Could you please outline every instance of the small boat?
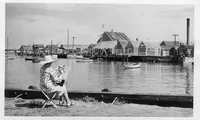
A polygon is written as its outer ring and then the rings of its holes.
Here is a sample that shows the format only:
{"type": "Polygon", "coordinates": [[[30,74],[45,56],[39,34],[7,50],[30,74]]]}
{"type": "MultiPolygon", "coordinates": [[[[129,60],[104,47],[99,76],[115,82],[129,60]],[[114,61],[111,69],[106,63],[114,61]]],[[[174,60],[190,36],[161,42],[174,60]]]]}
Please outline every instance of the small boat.
{"type": "Polygon", "coordinates": [[[129,69],[140,68],[141,64],[142,63],[131,63],[133,64],[125,65],[124,64],[125,69],[129,69]]]}
{"type": "Polygon", "coordinates": [[[83,59],[83,56],[82,55],[72,54],[68,54],[67,57],[69,59],[83,59]]]}
{"type": "Polygon", "coordinates": [[[81,55],[76,55],[76,59],[82,59],[85,58],[81,55]]]}
{"type": "Polygon", "coordinates": [[[42,58],[36,58],[31,61],[34,63],[38,63],[44,59],[42,58]]]}
{"type": "Polygon", "coordinates": [[[90,59],[86,59],[84,58],[82,59],[77,59],[76,62],[92,62],[94,60],[90,59]]]}
{"type": "Polygon", "coordinates": [[[73,54],[67,54],[67,59],[76,59],[77,57],[77,55],[73,54]]]}
{"type": "Polygon", "coordinates": [[[26,57],[25,60],[27,61],[31,61],[36,58],[33,57],[26,57]]]}
{"type": "Polygon", "coordinates": [[[14,60],[16,58],[12,57],[6,57],[5,60],[14,60]]]}

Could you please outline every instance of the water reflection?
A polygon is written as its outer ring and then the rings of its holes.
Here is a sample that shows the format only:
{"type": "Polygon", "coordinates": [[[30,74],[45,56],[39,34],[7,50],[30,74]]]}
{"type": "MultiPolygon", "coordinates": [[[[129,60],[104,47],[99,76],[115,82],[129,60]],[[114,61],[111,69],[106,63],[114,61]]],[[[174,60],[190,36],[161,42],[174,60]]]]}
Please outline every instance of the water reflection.
{"type": "MultiPolygon", "coordinates": [[[[104,62],[102,61],[79,63],[74,60],[61,59],[57,62],[52,65],[55,67],[61,64],[65,64],[71,67],[71,70],[67,82],[67,86],[69,90],[94,91],[100,91],[104,88],[109,89],[114,92],[139,93],[169,94],[186,94],[193,95],[193,65],[186,66],[182,65],[177,65],[166,63],[142,63],[141,68],[137,69],[123,69],[123,62],[104,62]]],[[[40,65],[27,61],[21,58],[11,61],[6,61],[6,79],[5,86],[9,88],[20,88],[27,89],[28,86],[31,85],[39,86],[39,71],[40,65]]]]}

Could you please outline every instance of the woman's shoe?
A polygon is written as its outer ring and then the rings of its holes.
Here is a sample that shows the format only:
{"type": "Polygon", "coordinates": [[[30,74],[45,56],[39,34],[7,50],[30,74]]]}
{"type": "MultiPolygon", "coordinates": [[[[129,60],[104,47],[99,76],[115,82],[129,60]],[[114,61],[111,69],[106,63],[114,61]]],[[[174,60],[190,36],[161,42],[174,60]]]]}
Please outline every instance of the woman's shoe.
{"type": "Polygon", "coordinates": [[[71,102],[72,103],[65,105],[68,107],[75,105],[75,103],[71,102]]]}
{"type": "Polygon", "coordinates": [[[64,105],[65,102],[63,101],[59,101],[59,105],[64,105]]]}

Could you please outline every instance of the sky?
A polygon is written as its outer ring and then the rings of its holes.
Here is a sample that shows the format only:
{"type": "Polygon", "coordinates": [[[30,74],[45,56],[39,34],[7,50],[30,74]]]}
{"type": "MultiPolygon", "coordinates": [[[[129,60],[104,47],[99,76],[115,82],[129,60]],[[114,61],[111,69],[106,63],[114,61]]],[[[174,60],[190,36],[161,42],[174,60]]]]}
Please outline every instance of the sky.
{"type": "Polygon", "coordinates": [[[76,3],[77,4],[68,3],[6,3],[5,23],[6,32],[5,36],[6,40],[6,48],[7,46],[7,38],[8,40],[8,48],[18,49],[21,45],[44,44],[44,45],[51,44],[51,39],[54,44],[67,44],[67,30],[69,30],[69,43],[72,44],[72,37],[76,37],[74,40],[74,44],[83,45],[87,45],[96,43],[100,36],[105,31],[110,31],[113,29],[114,32],[122,32],[126,34],[131,40],[135,40],[137,38],[142,41],[156,41],[160,42],[164,40],[173,42],[174,38],[171,34],[178,34],[177,41],[181,41],[186,43],[186,18],[190,18],[190,42],[194,42],[194,5],[172,5],[132,4],[108,4],[76,3]]]}

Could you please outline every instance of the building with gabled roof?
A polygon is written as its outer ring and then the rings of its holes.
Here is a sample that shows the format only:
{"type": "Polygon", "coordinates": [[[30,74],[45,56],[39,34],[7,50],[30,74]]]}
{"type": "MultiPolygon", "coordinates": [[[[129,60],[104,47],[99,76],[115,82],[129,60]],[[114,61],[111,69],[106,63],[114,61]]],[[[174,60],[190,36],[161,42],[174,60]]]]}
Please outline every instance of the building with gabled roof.
{"type": "Polygon", "coordinates": [[[22,55],[27,54],[31,54],[32,53],[32,49],[31,45],[22,45],[19,49],[19,50],[22,55]]]}
{"type": "Polygon", "coordinates": [[[176,42],[172,41],[163,41],[160,43],[160,47],[162,47],[164,49],[168,50],[172,48],[173,47],[179,47],[182,43],[183,45],[183,42],[177,41],[176,42]]]}
{"type": "Polygon", "coordinates": [[[44,54],[44,45],[42,44],[34,44],[32,47],[33,50],[33,54],[38,55],[42,54],[43,52],[44,54]]]}
{"type": "Polygon", "coordinates": [[[130,40],[125,48],[126,52],[127,55],[131,55],[138,56],[138,48],[141,42],[142,41],[135,41],[131,40],[131,42],[130,40]]]}
{"type": "Polygon", "coordinates": [[[125,48],[127,45],[129,41],[125,40],[117,40],[117,45],[115,47],[115,51],[116,55],[124,55],[126,50],[125,49],[125,48]]]}
{"type": "Polygon", "coordinates": [[[142,42],[141,42],[138,48],[139,57],[140,56],[161,56],[161,48],[159,42],[148,41],[144,41],[142,42]]]}
{"type": "Polygon", "coordinates": [[[45,49],[45,53],[50,54],[57,54],[58,50],[59,47],[56,45],[46,45],[45,49]]]}
{"type": "Polygon", "coordinates": [[[178,48],[176,47],[180,47],[180,45],[184,43],[180,42],[180,41],[173,42],[175,41],[163,41],[160,43],[161,51],[161,55],[164,56],[170,56],[170,49],[173,47],[178,48]]]}

